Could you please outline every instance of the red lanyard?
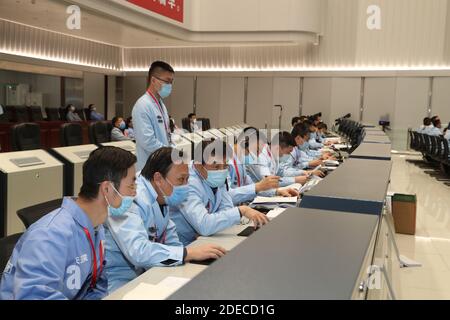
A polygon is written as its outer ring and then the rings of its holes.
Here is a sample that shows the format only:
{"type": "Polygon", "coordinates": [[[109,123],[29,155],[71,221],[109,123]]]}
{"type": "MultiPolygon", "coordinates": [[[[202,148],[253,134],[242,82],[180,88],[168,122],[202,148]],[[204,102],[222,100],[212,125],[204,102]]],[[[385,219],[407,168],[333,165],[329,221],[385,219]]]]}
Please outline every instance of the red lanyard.
{"type": "MultiPolygon", "coordinates": [[[[92,251],[93,267],[91,283],[91,288],[95,288],[97,281],[97,257],[96,252],[92,238],[88,229],[87,228],[83,228],[86,235],[90,243],[92,251]]],[[[100,275],[102,273],[103,267],[103,246],[101,240],[100,242],[99,248],[100,254],[100,269],[98,274],[100,275]]]]}
{"type": "Polygon", "coordinates": [[[170,129],[167,124],[166,121],[165,114],[161,105],[154,95],[152,93],[149,89],[148,91],[147,91],[157,105],[162,116],[162,117],[167,134],[170,135],[170,129]]]}
{"type": "Polygon", "coordinates": [[[271,148],[267,145],[265,146],[268,154],[271,159],[272,159],[272,155],[269,149],[271,148]]]}
{"type": "Polygon", "coordinates": [[[238,187],[241,187],[241,180],[239,171],[237,163],[235,157],[233,160],[235,169],[236,171],[237,177],[237,181],[238,187]]]}

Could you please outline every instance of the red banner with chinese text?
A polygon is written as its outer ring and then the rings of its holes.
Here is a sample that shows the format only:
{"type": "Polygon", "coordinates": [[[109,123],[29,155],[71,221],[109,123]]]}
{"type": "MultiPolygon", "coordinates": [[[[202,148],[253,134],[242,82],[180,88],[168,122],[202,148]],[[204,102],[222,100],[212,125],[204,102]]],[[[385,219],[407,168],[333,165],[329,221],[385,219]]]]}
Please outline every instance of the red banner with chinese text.
{"type": "Polygon", "coordinates": [[[183,23],[184,21],[184,0],[126,0],[129,2],[143,8],[166,17],[177,21],[183,23]]]}

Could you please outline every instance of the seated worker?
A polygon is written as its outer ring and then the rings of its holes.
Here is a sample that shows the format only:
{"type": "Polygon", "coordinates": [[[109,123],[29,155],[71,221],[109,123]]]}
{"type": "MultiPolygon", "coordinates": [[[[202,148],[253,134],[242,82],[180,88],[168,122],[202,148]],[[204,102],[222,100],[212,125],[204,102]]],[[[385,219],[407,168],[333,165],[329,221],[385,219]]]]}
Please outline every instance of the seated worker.
{"type": "Polygon", "coordinates": [[[248,162],[248,173],[254,182],[261,181],[263,178],[271,176],[280,176],[280,186],[283,187],[297,183],[304,184],[308,179],[307,173],[302,173],[298,176],[284,176],[280,164],[284,163],[289,157],[295,145],[295,142],[290,133],[286,132],[281,132],[274,136],[270,145],[266,145],[256,159],[254,155],[250,154],[246,161],[246,165],[248,162]]]}
{"type": "Polygon", "coordinates": [[[247,206],[234,206],[226,184],[229,170],[228,163],[232,151],[227,147],[226,143],[219,139],[209,141],[205,140],[195,148],[194,160],[189,167],[189,190],[187,198],[180,206],[170,208],[171,219],[175,222],[178,235],[183,245],[187,245],[194,241],[199,236],[210,236],[240,223],[242,215],[253,221],[255,228],[265,224],[269,221],[265,215],[247,206]]]}
{"type": "Polygon", "coordinates": [[[442,134],[441,127],[442,129],[441,121],[439,117],[437,116],[435,116],[431,119],[432,123],[432,127],[428,128],[429,129],[424,130],[424,133],[429,135],[432,136],[441,136],[442,134]]]}
{"type": "Polygon", "coordinates": [[[197,120],[196,114],[195,113],[191,113],[188,115],[190,126],[190,132],[194,133],[197,132],[202,131],[201,125],[197,120]]]}
{"type": "Polygon", "coordinates": [[[269,197],[276,196],[282,196],[287,197],[299,195],[297,191],[293,189],[279,189],[279,183],[280,177],[276,176],[268,176],[255,184],[247,172],[245,162],[245,158],[251,154],[255,155],[259,155],[267,141],[265,135],[253,127],[247,127],[238,138],[233,157],[229,163],[229,185],[231,188],[229,192],[235,205],[247,202],[251,202],[257,195],[269,197]]]}
{"type": "Polygon", "coordinates": [[[326,142],[326,143],[319,140],[319,133],[318,126],[315,125],[314,122],[306,121],[307,122],[302,122],[309,125],[310,137],[308,142],[310,149],[314,150],[318,150],[330,145],[332,144],[330,142],[326,142]]]}
{"type": "Polygon", "coordinates": [[[301,117],[295,116],[297,117],[293,117],[291,121],[291,124],[293,128],[296,124],[297,124],[302,122],[301,117]]]}
{"type": "Polygon", "coordinates": [[[281,171],[284,176],[292,176],[305,175],[309,176],[314,175],[321,177],[324,177],[325,175],[322,171],[318,170],[306,170],[309,168],[314,168],[322,164],[322,159],[315,159],[314,157],[310,156],[307,149],[309,137],[309,130],[307,124],[302,123],[296,125],[292,131],[291,135],[295,142],[296,147],[292,151],[289,157],[286,157],[286,160],[281,163],[281,171]]]}
{"type": "Polygon", "coordinates": [[[104,116],[96,111],[96,108],[94,104],[90,104],[88,107],[89,110],[90,120],[95,121],[102,121],[104,120],[104,116]]]}
{"type": "MultiPolygon", "coordinates": [[[[317,141],[321,143],[326,145],[325,140],[326,142],[326,135],[328,132],[328,127],[325,123],[321,122],[317,127],[317,141]]],[[[331,143],[327,144],[329,145],[333,144],[331,143]]]]}
{"type": "Polygon", "coordinates": [[[111,141],[122,141],[131,140],[131,138],[125,135],[126,124],[125,123],[122,117],[115,117],[112,119],[112,123],[113,127],[111,131],[111,141]]]}
{"type": "Polygon", "coordinates": [[[66,108],[66,120],[70,122],[81,122],[82,120],[78,114],[78,113],[75,112],[76,110],[75,106],[71,104],[69,104],[66,108]]]}
{"type": "Polygon", "coordinates": [[[322,123],[322,114],[321,112],[316,114],[311,117],[311,122],[315,125],[313,126],[318,127],[319,124],[322,123]]]}
{"type": "Polygon", "coordinates": [[[125,129],[126,134],[125,135],[132,140],[135,140],[135,136],[134,131],[132,117],[130,117],[126,119],[126,131],[125,129]]]}
{"type": "Polygon", "coordinates": [[[92,152],[83,166],[83,183],[77,199],[64,198],[61,207],[46,215],[30,227],[19,240],[5,269],[0,284],[0,300],[23,299],[28,300],[101,299],[107,295],[107,279],[103,269],[105,264],[103,247],[104,235],[103,224],[107,218],[109,210],[110,215],[117,211],[128,210],[135,192],[131,187],[135,182],[135,168],[136,158],[132,153],[116,147],[102,147],[92,152]]]}
{"type": "Polygon", "coordinates": [[[422,124],[416,132],[420,133],[424,133],[428,130],[431,130],[433,127],[431,120],[431,118],[427,117],[426,116],[423,120],[423,126],[422,124]]]}
{"type": "Polygon", "coordinates": [[[184,247],[178,237],[175,225],[169,217],[169,207],[178,205],[186,199],[189,188],[187,184],[189,176],[188,165],[183,163],[178,151],[169,147],[162,147],[154,152],[149,158],[144,168],[137,179],[137,193],[135,201],[129,210],[120,216],[110,216],[105,224],[106,242],[106,251],[105,255],[108,262],[105,269],[107,275],[109,292],[111,293],[152,267],[157,266],[175,266],[194,260],[218,259],[225,254],[225,249],[214,245],[206,245],[195,247],[184,247]]]}
{"type": "Polygon", "coordinates": [[[449,140],[450,143],[450,122],[445,133],[445,139],[449,140]]]}

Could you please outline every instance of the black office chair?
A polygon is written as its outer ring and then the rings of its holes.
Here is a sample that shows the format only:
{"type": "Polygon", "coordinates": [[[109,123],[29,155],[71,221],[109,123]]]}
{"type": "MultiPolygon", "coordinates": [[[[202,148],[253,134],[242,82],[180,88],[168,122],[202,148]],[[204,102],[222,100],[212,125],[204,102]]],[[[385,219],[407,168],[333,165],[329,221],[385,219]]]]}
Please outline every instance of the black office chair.
{"type": "MultiPolygon", "coordinates": [[[[91,143],[94,144],[98,145],[102,143],[109,142],[111,141],[111,130],[109,129],[108,122],[102,121],[98,121],[100,122],[95,122],[90,124],[89,127],[89,138],[91,143]]],[[[111,127],[112,129],[112,124],[111,127]]]]}
{"type": "Polygon", "coordinates": [[[75,113],[77,113],[79,116],[81,120],[86,121],[86,119],[83,109],[80,109],[76,108],[75,113]]]}
{"type": "Polygon", "coordinates": [[[183,118],[182,121],[182,127],[183,129],[189,131],[187,132],[192,132],[191,129],[190,125],[190,121],[189,118],[183,118]]]}
{"type": "Polygon", "coordinates": [[[11,141],[12,151],[20,151],[40,149],[41,148],[40,129],[39,124],[33,123],[24,123],[13,126],[11,129],[11,141]]]}
{"type": "Polygon", "coordinates": [[[34,223],[40,219],[47,214],[61,207],[63,199],[54,200],[39,204],[18,210],[17,215],[27,229],[34,223]]]}
{"type": "Polygon", "coordinates": [[[202,129],[203,131],[207,131],[207,130],[211,129],[210,120],[209,118],[199,118],[198,121],[200,121],[202,124],[202,129]]]}
{"type": "Polygon", "coordinates": [[[0,281],[2,277],[2,274],[10,258],[16,245],[23,233],[19,233],[0,239],[0,281]]]}
{"type": "Polygon", "coordinates": [[[17,122],[16,119],[16,110],[14,106],[5,106],[4,109],[5,116],[8,121],[6,122],[17,122]]]}
{"type": "Polygon", "coordinates": [[[82,127],[80,124],[76,123],[66,123],[61,126],[60,134],[61,140],[61,146],[65,147],[72,146],[82,145],[83,143],[82,127]]]}
{"type": "Polygon", "coordinates": [[[47,121],[55,121],[66,120],[60,118],[60,113],[58,108],[51,108],[47,107],[46,106],[45,111],[47,115],[47,121]]]}
{"type": "Polygon", "coordinates": [[[67,116],[67,113],[66,108],[59,108],[58,110],[60,118],[63,121],[67,121],[66,114],[67,116]]]}
{"type": "Polygon", "coordinates": [[[89,108],[85,108],[83,109],[86,121],[90,121],[91,120],[90,113],[91,115],[91,110],[89,108]]]}
{"type": "Polygon", "coordinates": [[[15,107],[15,122],[23,123],[25,122],[29,122],[30,120],[29,113],[27,107],[23,106],[19,106],[15,107]]]}
{"type": "Polygon", "coordinates": [[[40,106],[32,106],[28,108],[28,110],[31,123],[32,122],[34,122],[43,121],[43,117],[42,110],[40,106]]]}

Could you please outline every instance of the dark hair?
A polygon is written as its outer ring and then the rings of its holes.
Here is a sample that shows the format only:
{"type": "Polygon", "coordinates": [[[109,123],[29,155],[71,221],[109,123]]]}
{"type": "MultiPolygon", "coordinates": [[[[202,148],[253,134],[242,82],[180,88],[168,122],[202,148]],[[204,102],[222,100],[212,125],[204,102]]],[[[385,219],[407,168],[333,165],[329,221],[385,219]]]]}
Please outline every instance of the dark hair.
{"type": "Polygon", "coordinates": [[[318,125],[318,129],[323,129],[327,130],[328,128],[327,124],[323,123],[319,123],[318,125]]]}
{"type": "Polygon", "coordinates": [[[119,118],[123,118],[122,117],[116,116],[114,118],[113,116],[112,122],[112,126],[115,127],[115,123],[117,122],[119,118]]]}
{"type": "Polygon", "coordinates": [[[284,132],[286,131],[278,133],[272,138],[272,144],[278,144],[280,147],[285,148],[292,146],[292,147],[296,147],[296,144],[293,136],[288,132],[284,132]]]}
{"type": "Polygon", "coordinates": [[[221,139],[210,139],[208,140],[204,140],[198,144],[194,151],[194,163],[206,164],[206,163],[210,156],[216,156],[217,152],[220,152],[224,157],[226,164],[233,153],[232,148],[224,141],[221,139]],[[204,155],[208,156],[205,159],[204,155]],[[204,153],[206,149],[206,154],[204,153]]]}
{"type": "Polygon", "coordinates": [[[301,121],[301,118],[297,116],[295,117],[293,117],[291,121],[292,126],[295,126],[293,125],[297,124],[297,122],[301,121]]]}
{"type": "Polygon", "coordinates": [[[88,107],[89,110],[91,110],[94,105],[95,104],[90,104],[88,107]]]}
{"type": "Polygon", "coordinates": [[[162,72],[169,72],[173,74],[175,73],[174,69],[167,63],[162,61],[154,61],[150,67],[148,74],[147,85],[149,85],[152,77],[159,75],[162,72]]]}
{"type": "Polygon", "coordinates": [[[68,104],[66,107],[66,111],[70,111],[68,110],[73,106],[75,105],[71,104],[68,104]]]}
{"type": "Polygon", "coordinates": [[[300,123],[300,124],[295,125],[292,131],[291,135],[293,139],[294,139],[300,136],[302,138],[309,135],[310,131],[309,130],[309,126],[304,123],[300,123]]]}
{"type": "Polygon", "coordinates": [[[154,174],[158,172],[164,177],[166,177],[172,166],[174,164],[173,159],[174,151],[182,158],[183,156],[183,152],[179,150],[169,147],[162,147],[151,154],[141,172],[143,177],[150,181],[154,179],[154,174]]]}
{"type": "Polygon", "coordinates": [[[127,129],[129,126],[130,122],[132,122],[132,117],[128,117],[125,122],[126,122],[127,129]]]}
{"type": "Polygon", "coordinates": [[[321,118],[322,117],[322,113],[318,113],[312,116],[313,121],[318,121],[320,117],[321,118]]]}
{"type": "Polygon", "coordinates": [[[440,121],[439,117],[435,116],[437,117],[433,117],[432,122],[435,127],[438,127],[441,123],[441,119],[440,121]]]}
{"type": "Polygon", "coordinates": [[[192,113],[188,114],[188,116],[189,120],[190,119],[194,116],[196,116],[196,114],[195,113],[192,113]]]}
{"type": "Polygon", "coordinates": [[[240,147],[246,149],[246,151],[249,147],[250,139],[251,136],[256,135],[256,137],[258,144],[262,139],[264,143],[267,143],[267,138],[265,134],[259,130],[254,127],[246,127],[240,134],[237,139],[237,143],[240,147]]]}
{"type": "Polygon", "coordinates": [[[428,126],[430,126],[432,122],[430,118],[429,117],[425,117],[427,118],[424,118],[423,123],[423,125],[428,126]]]}
{"type": "Polygon", "coordinates": [[[87,160],[83,165],[83,183],[78,196],[88,200],[91,200],[97,198],[99,190],[99,184],[105,181],[112,181],[117,190],[119,189],[121,180],[127,176],[128,170],[130,168],[137,162],[136,156],[130,152],[120,148],[107,146],[109,147],[101,147],[93,151],[87,160]]]}

